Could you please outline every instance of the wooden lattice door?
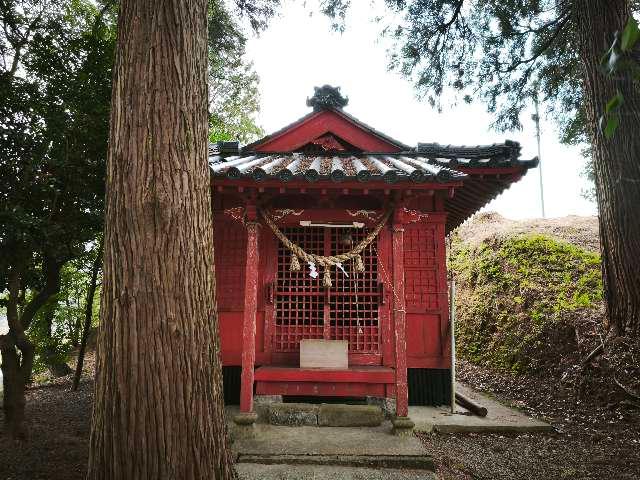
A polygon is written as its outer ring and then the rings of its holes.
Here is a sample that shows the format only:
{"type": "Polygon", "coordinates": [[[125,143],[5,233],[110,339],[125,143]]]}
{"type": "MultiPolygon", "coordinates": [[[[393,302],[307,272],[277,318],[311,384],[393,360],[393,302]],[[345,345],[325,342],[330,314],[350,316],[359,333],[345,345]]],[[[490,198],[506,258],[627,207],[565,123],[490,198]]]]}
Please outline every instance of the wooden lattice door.
{"type": "MultiPolygon", "coordinates": [[[[300,272],[290,272],[290,253],[281,243],[278,248],[276,289],[272,347],[275,354],[296,354],[299,350],[299,342],[303,339],[316,338],[348,340],[350,364],[380,364],[382,359],[380,346],[381,290],[378,278],[378,266],[376,240],[361,253],[366,271],[357,274],[351,265],[344,265],[348,276],[334,267],[331,272],[333,286],[327,289],[322,284],[322,269],[318,266],[319,278],[311,278],[308,265],[303,264],[300,272]]],[[[346,251],[363,239],[368,233],[366,229],[357,229],[309,227],[284,228],[282,233],[309,253],[328,255],[346,251]]]]}

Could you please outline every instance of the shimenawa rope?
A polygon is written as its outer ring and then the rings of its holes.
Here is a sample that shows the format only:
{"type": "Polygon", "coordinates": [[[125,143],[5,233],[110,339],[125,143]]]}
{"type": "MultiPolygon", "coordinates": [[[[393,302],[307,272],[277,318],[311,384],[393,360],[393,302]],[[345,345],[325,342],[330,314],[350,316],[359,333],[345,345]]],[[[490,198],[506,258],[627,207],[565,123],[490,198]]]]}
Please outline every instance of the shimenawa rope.
{"type": "Polygon", "coordinates": [[[290,271],[300,271],[301,267],[300,262],[300,258],[307,263],[319,264],[324,268],[323,277],[323,285],[327,288],[332,286],[330,271],[330,267],[340,265],[345,262],[350,261],[354,262],[355,271],[362,273],[365,269],[361,254],[362,252],[377,236],[390,217],[393,209],[389,208],[382,216],[379,222],[369,234],[351,250],[341,254],[326,256],[311,254],[307,253],[299,246],[290,241],[282,232],[267,212],[263,210],[259,211],[266,224],[270,227],[274,234],[292,254],[290,266],[290,271]]]}

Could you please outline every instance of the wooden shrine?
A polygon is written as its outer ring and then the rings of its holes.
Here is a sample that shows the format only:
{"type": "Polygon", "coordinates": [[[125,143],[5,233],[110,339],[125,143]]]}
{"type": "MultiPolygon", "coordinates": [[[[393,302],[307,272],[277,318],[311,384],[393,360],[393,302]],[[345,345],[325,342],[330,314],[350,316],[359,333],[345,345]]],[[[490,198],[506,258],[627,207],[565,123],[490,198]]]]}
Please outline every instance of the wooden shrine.
{"type": "Polygon", "coordinates": [[[210,158],[214,220],[217,291],[225,396],[229,402],[239,401],[241,412],[252,413],[254,395],[345,397],[395,399],[397,417],[407,417],[409,404],[447,404],[450,396],[450,341],[445,236],[537,164],[537,159],[520,161],[520,145],[514,142],[472,147],[458,147],[427,143],[411,147],[380,133],[344,111],[347,101],[336,88],[325,86],[306,102],[313,110],[292,124],[252,144],[240,147],[237,142],[223,142],[211,147],[210,158]],[[340,369],[300,368],[299,347],[303,338],[348,341],[348,367],[340,369]]]}

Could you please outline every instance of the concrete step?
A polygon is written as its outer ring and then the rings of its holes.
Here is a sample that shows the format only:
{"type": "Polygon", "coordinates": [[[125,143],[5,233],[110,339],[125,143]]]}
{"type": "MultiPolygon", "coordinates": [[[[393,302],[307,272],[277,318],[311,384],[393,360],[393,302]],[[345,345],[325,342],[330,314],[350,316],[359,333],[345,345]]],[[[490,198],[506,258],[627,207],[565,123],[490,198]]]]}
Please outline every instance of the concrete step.
{"type": "Polygon", "coordinates": [[[309,455],[283,454],[279,455],[257,454],[240,454],[235,463],[249,463],[267,465],[324,465],[381,469],[405,469],[435,471],[435,466],[431,457],[424,455],[324,455],[309,455]]]}
{"type": "Polygon", "coordinates": [[[426,470],[390,469],[380,469],[361,467],[326,465],[299,465],[277,464],[239,463],[235,467],[240,480],[361,480],[365,479],[370,480],[437,480],[434,472],[426,470]]]}
{"type": "Polygon", "coordinates": [[[380,407],[375,405],[322,404],[290,403],[272,403],[262,408],[261,415],[263,421],[273,425],[296,426],[346,427],[375,427],[381,425],[385,418],[384,413],[380,407]]]}

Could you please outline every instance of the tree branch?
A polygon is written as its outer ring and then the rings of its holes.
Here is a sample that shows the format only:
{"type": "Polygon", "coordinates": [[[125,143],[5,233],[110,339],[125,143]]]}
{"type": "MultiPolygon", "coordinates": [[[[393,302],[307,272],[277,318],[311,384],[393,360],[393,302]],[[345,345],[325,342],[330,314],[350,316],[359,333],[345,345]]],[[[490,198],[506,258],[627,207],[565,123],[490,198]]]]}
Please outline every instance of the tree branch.
{"type": "Polygon", "coordinates": [[[456,5],[456,7],[454,11],[450,20],[441,27],[442,33],[443,33],[451,27],[457,20],[460,15],[462,7],[464,3],[464,0],[459,0],[456,5]]]}
{"type": "Polygon", "coordinates": [[[60,289],[60,274],[63,263],[46,254],[43,261],[43,270],[45,278],[45,285],[31,300],[24,308],[20,317],[20,323],[23,331],[27,330],[40,308],[46,304],[52,296],[58,293],[60,289]]]}
{"type": "Polygon", "coordinates": [[[637,400],[640,400],[640,394],[635,393],[635,392],[628,387],[622,384],[614,375],[613,378],[614,381],[619,388],[625,392],[628,396],[637,400]]]}
{"type": "Polygon", "coordinates": [[[519,60],[512,63],[506,70],[502,70],[498,69],[498,73],[511,73],[521,66],[535,61],[544,53],[550,48],[553,43],[559,36],[564,26],[570,19],[569,15],[566,15],[558,25],[554,32],[532,56],[524,60],[519,60]]]}

